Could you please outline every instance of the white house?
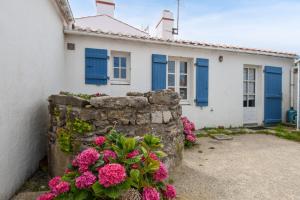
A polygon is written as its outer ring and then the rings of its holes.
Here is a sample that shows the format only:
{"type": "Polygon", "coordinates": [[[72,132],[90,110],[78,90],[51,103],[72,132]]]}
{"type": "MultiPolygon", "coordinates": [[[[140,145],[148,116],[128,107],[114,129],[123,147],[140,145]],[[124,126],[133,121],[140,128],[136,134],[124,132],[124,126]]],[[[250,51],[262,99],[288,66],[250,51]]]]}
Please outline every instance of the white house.
{"type": "Polygon", "coordinates": [[[183,113],[196,123],[197,127],[259,125],[285,121],[285,113],[291,106],[292,86],[291,72],[294,66],[295,54],[222,45],[216,45],[192,41],[174,40],[173,36],[174,18],[170,11],[165,10],[157,24],[155,38],[146,32],[114,18],[115,4],[113,0],[96,0],[97,8],[97,15],[74,20],[67,0],[28,0],[26,1],[2,1],[0,8],[0,25],[1,29],[0,64],[2,70],[0,74],[0,91],[2,95],[0,102],[0,130],[2,137],[0,141],[0,199],[8,199],[36,169],[39,161],[45,154],[45,135],[47,131],[47,97],[62,90],[77,93],[92,93],[101,92],[114,96],[125,95],[129,91],[138,91],[143,92],[168,88],[181,93],[183,113]]]}
{"type": "Polygon", "coordinates": [[[46,151],[45,138],[47,130],[48,108],[47,97],[51,94],[59,92],[63,88],[64,72],[64,35],[63,31],[64,27],[73,23],[72,13],[66,0],[38,0],[12,1],[1,1],[0,12],[0,30],[1,34],[0,41],[0,64],[1,68],[0,79],[0,91],[1,95],[0,104],[0,153],[0,199],[3,200],[9,199],[14,193],[37,168],[40,160],[45,154],[46,151]]]}
{"type": "Polygon", "coordinates": [[[223,45],[223,46],[190,41],[174,40],[172,32],[174,25],[173,13],[165,10],[156,27],[156,37],[145,35],[135,34],[129,27],[124,33],[122,23],[116,26],[109,27],[102,18],[109,13],[109,18],[114,16],[114,6],[110,6],[106,3],[114,5],[112,0],[97,1],[98,15],[94,17],[75,19],[75,27],[65,29],[65,45],[74,47],[65,50],[65,89],[72,92],[87,93],[103,92],[115,96],[124,95],[129,91],[145,91],[169,88],[179,92],[182,98],[183,113],[196,123],[197,127],[201,127],[259,125],[285,121],[286,111],[291,107],[290,76],[294,66],[295,54],[288,53],[236,47],[223,45]],[[102,22],[105,32],[101,29],[102,22]]]}

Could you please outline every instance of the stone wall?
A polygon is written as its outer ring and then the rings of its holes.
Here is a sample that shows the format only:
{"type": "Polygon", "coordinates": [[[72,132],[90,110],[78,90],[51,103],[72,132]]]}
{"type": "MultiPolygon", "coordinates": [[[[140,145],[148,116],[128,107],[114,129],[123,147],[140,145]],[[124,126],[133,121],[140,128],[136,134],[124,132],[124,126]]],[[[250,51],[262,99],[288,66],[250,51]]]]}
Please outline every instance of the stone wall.
{"type": "Polygon", "coordinates": [[[179,104],[180,98],[178,94],[169,90],[164,90],[157,92],[140,93],[132,92],[128,93],[126,97],[112,97],[108,96],[94,97],[89,100],[85,100],[78,97],[63,95],[53,95],[49,97],[50,124],[48,141],[49,147],[49,166],[51,176],[61,175],[68,164],[78,152],[89,146],[98,135],[105,135],[111,128],[115,128],[119,132],[126,134],[128,136],[143,136],[144,134],[151,133],[161,138],[164,145],[164,150],[168,155],[163,162],[171,169],[181,162],[184,145],[183,127],[180,119],[181,113],[181,107],[179,104]],[[93,127],[93,131],[83,135],[76,136],[74,143],[75,148],[72,153],[68,153],[62,152],[57,141],[57,130],[66,126],[66,120],[68,116],[73,119],[77,118],[90,123],[93,127]]]}

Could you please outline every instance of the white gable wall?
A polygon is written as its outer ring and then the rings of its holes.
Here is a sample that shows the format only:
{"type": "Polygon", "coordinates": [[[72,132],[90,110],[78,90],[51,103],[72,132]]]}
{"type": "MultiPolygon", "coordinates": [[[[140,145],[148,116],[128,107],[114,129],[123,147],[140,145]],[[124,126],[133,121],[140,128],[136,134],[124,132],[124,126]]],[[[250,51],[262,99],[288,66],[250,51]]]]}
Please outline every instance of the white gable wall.
{"type": "Polygon", "coordinates": [[[51,94],[59,92],[62,85],[64,62],[64,46],[63,23],[51,0],[28,0],[24,1],[1,1],[0,14],[1,33],[0,42],[0,64],[1,68],[0,79],[0,92],[1,96],[0,105],[0,153],[0,199],[5,200],[9,198],[37,168],[40,159],[45,155],[48,112],[47,105],[47,97],[51,94]]]}
{"type": "Polygon", "coordinates": [[[97,16],[85,17],[76,19],[75,23],[77,27],[78,26],[86,28],[90,28],[94,30],[98,30],[99,29],[102,31],[107,32],[120,33],[134,35],[143,36],[147,36],[148,34],[137,29],[124,23],[114,19],[113,18],[106,15],[99,15],[97,16]]]}
{"type": "MultiPolygon", "coordinates": [[[[258,110],[257,115],[258,123],[263,123],[263,84],[264,80],[261,66],[274,66],[283,67],[283,109],[282,116],[284,120],[286,111],[289,107],[289,85],[290,69],[293,65],[293,60],[291,59],[267,56],[246,54],[212,50],[207,50],[192,48],[168,46],[137,42],[132,42],[121,40],[87,36],[66,35],[66,42],[71,42],[76,44],[76,51],[65,51],[67,70],[65,80],[65,90],[78,93],[93,93],[100,92],[115,96],[125,95],[129,91],[136,91],[145,92],[151,90],[151,54],[162,54],[175,57],[183,57],[192,59],[199,58],[205,58],[209,59],[209,106],[204,108],[196,107],[193,101],[195,92],[194,83],[190,89],[193,93],[188,105],[183,105],[183,114],[189,117],[192,121],[196,122],[198,128],[205,126],[207,127],[216,126],[243,126],[243,66],[246,64],[260,66],[258,71],[260,71],[258,92],[259,96],[257,103],[258,110]],[[93,48],[113,50],[131,52],[131,85],[112,85],[109,81],[107,86],[85,85],[85,63],[84,52],[85,48],[93,48]],[[224,60],[221,64],[218,60],[219,55],[224,55],[224,60]]],[[[108,72],[110,73],[111,64],[110,63],[108,72]]],[[[196,68],[192,67],[193,71],[196,68]]]]}

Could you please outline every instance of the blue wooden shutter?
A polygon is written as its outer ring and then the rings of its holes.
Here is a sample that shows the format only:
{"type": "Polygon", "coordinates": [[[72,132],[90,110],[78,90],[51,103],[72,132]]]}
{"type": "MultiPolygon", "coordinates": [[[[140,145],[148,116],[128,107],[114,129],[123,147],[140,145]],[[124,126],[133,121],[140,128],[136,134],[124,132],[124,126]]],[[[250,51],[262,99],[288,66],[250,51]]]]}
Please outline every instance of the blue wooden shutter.
{"type": "Polygon", "coordinates": [[[282,68],[279,67],[265,66],[265,86],[264,88],[265,92],[264,113],[264,122],[265,124],[272,123],[278,123],[282,121],[282,68]]]}
{"type": "Polygon", "coordinates": [[[166,89],[166,77],[167,63],[167,59],[166,55],[162,55],[154,54],[152,56],[152,90],[155,91],[159,90],[166,89]]]}
{"type": "Polygon", "coordinates": [[[209,60],[207,59],[196,58],[196,97],[195,102],[197,106],[202,106],[200,107],[207,106],[208,106],[208,68],[209,60]]]}
{"type": "Polygon", "coordinates": [[[85,51],[85,83],[88,84],[102,85],[106,85],[108,77],[107,76],[108,54],[106,49],[96,49],[86,48],[85,51]]]}

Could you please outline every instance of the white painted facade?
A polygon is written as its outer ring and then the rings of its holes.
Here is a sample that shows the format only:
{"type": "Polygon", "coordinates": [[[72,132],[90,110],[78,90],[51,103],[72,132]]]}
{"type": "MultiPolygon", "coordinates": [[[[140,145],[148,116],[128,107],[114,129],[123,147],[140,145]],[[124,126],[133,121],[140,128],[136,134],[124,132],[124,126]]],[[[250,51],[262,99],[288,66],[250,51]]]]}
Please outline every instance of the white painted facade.
{"type": "MultiPolygon", "coordinates": [[[[282,58],[278,57],[225,51],[186,47],[180,47],[164,44],[158,44],[140,41],[129,41],[122,39],[99,37],[95,35],[75,35],[77,34],[66,33],[65,42],[73,43],[77,46],[75,51],[66,50],[65,54],[66,62],[65,90],[77,93],[105,93],[114,96],[123,96],[129,91],[136,91],[145,92],[151,90],[151,54],[158,54],[168,55],[168,61],[172,58],[189,61],[189,72],[188,93],[189,97],[187,101],[182,102],[183,110],[183,115],[187,116],[196,123],[197,128],[205,127],[226,126],[224,127],[235,126],[233,127],[243,126],[243,70],[244,66],[254,66],[257,70],[257,79],[256,116],[258,125],[263,124],[264,114],[264,81],[263,66],[275,66],[282,67],[283,72],[282,77],[283,96],[282,105],[282,119],[285,120],[286,111],[290,108],[290,71],[294,64],[293,58],[282,58]],[[125,52],[130,53],[130,83],[121,83],[117,84],[110,80],[107,85],[102,86],[90,85],[85,85],[85,48],[107,49],[109,53],[113,51],[125,52]],[[196,58],[204,58],[209,59],[209,99],[208,107],[197,107],[194,102],[195,96],[195,68],[193,64],[196,58]],[[223,62],[219,62],[219,56],[223,56],[223,62]]],[[[110,59],[108,66],[108,76],[112,78],[112,63],[110,59]]]]}
{"type": "Polygon", "coordinates": [[[64,68],[64,36],[63,32],[64,20],[56,4],[51,0],[27,0],[25,1],[2,1],[0,8],[0,22],[1,26],[0,49],[0,64],[1,68],[0,79],[0,91],[1,95],[0,106],[0,131],[1,135],[0,144],[0,199],[3,200],[9,199],[24,182],[37,169],[40,159],[46,154],[46,137],[48,122],[48,107],[47,97],[51,94],[59,92],[63,84],[64,68]]]}

